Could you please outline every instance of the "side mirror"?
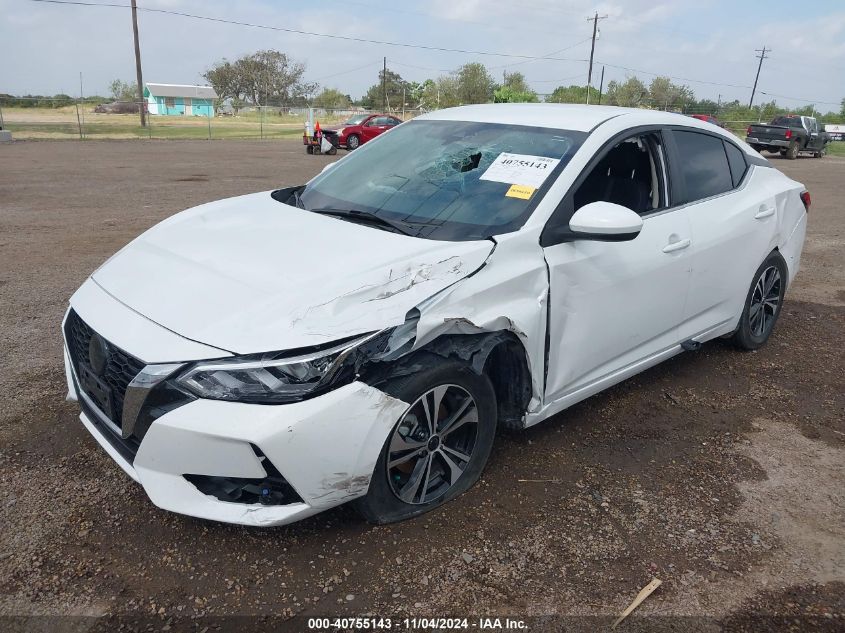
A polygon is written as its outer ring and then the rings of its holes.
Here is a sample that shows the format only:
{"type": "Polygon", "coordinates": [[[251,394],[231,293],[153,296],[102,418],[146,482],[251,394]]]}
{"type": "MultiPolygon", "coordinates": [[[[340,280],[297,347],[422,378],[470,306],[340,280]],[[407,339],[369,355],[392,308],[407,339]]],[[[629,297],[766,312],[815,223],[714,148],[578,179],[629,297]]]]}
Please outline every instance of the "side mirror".
{"type": "Polygon", "coordinates": [[[598,201],[586,205],[577,210],[570,219],[569,228],[577,239],[583,239],[601,241],[626,241],[633,240],[642,229],[643,221],[639,215],[630,209],[613,203],[602,201],[598,201]]]}

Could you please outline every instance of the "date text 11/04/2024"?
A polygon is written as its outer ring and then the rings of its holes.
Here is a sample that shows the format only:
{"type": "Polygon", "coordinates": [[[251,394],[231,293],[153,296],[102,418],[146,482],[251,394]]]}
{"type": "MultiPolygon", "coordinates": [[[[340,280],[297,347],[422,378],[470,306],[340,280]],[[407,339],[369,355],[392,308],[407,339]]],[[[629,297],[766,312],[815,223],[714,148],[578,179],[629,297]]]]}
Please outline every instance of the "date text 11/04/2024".
{"type": "Polygon", "coordinates": [[[368,618],[309,618],[308,623],[308,630],[315,631],[356,630],[467,630],[471,629],[486,630],[527,630],[527,625],[523,620],[514,618],[484,617],[475,619],[463,618],[386,618],[370,617],[368,618]]]}

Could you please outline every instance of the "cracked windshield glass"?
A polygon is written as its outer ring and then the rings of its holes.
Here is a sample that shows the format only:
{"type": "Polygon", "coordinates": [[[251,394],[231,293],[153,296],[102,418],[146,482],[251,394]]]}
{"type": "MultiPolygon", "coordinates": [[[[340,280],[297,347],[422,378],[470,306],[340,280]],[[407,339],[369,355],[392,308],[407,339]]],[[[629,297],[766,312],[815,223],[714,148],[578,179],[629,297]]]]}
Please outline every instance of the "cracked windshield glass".
{"type": "Polygon", "coordinates": [[[302,192],[301,202],[307,209],[355,211],[376,215],[405,229],[408,234],[434,239],[451,240],[480,239],[518,229],[528,217],[545,186],[549,186],[587,136],[582,132],[511,125],[453,121],[412,121],[398,127],[360,149],[319,176],[302,192]]]}

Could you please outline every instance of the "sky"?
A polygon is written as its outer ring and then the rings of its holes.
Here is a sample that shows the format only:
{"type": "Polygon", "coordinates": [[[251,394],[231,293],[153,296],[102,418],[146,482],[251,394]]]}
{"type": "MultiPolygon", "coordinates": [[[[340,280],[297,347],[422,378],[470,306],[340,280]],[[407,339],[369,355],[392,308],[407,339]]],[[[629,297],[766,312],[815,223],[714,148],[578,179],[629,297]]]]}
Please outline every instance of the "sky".
{"type": "MultiPolygon", "coordinates": [[[[845,92],[845,0],[784,1],[774,0],[619,0],[597,3],[591,0],[414,0],[380,3],[375,0],[138,0],[139,7],[168,10],[255,24],[364,39],[467,51],[453,52],[311,36],[143,11],[138,14],[144,80],[156,83],[204,83],[201,74],[221,58],[233,59],[260,49],[273,48],[307,64],[306,78],[359,98],[377,79],[384,55],[389,68],[411,82],[436,77],[469,62],[482,62],[499,81],[504,71],[521,71],[538,94],[550,93],[558,85],[585,84],[593,23],[586,19],[597,12],[600,16],[593,85],[598,86],[601,67],[605,66],[605,82],[636,76],[648,83],[658,73],[690,86],[699,98],[748,101],[758,62],[755,49],[772,48],[763,64],[755,103],[775,99],[781,104],[795,107],[815,103],[819,111],[837,110],[845,92]],[[533,60],[518,56],[555,58],[533,60]]],[[[81,72],[84,94],[107,94],[112,79],[134,81],[135,73],[130,11],[126,8],[50,4],[28,0],[0,0],[0,94],[79,94],[81,72]]],[[[129,5],[129,0],[82,0],[87,2],[129,5]]]]}

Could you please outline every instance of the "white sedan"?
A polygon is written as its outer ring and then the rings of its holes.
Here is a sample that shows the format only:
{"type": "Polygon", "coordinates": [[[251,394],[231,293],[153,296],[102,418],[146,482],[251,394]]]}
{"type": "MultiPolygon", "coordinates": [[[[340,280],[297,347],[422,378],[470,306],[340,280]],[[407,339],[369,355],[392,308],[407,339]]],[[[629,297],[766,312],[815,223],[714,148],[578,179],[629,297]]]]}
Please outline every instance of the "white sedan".
{"type": "Polygon", "coordinates": [[[479,480],[499,426],[525,428],[674,355],[717,337],[731,337],[739,348],[756,349],[770,337],[799,264],[810,203],[808,192],[731,134],[683,115],[608,107],[535,104],[463,106],[428,114],[399,126],[329,167],[307,184],[204,204],[175,215],[141,235],[94,272],[72,298],[63,325],[68,396],[81,404],[81,421],[110,455],[160,508],[203,518],[250,525],[282,525],[352,500],[368,520],[387,523],[421,514],[457,496],[479,480]]]}

